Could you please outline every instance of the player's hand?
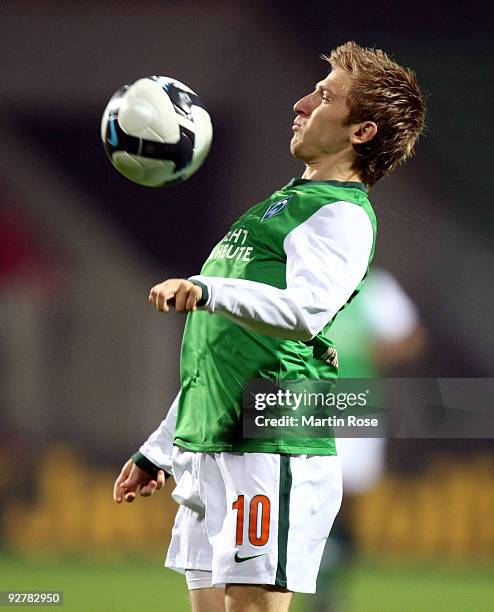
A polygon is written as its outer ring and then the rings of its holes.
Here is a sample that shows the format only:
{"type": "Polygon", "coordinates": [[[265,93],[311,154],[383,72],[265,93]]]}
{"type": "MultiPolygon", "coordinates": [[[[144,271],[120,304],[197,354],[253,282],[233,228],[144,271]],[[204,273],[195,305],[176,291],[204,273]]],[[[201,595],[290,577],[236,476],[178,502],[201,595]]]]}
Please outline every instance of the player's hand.
{"type": "Polygon", "coordinates": [[[196,310],[198,301],[202,298],[202,289],[190,281],[185,279],[170,279],[154,286],[150,291],[149,298],[149,302],[154,305],[157,310],[163,312],[169,312],[170,305],[174,305],[177,312],[187,312],[196,310]]]}
{"type": "Polygon", "coordinates": [[[124,500],[130,503],[134,501],[138,490],[143,498],[152,496],[155,492],[163,487],[165,480],[164,470],[159,470],[157,478],[153,479],[149,473],[139,468],[130,458],[124,465],[114,485],[113,496],[114,501],[119,504],[124,500]]]}

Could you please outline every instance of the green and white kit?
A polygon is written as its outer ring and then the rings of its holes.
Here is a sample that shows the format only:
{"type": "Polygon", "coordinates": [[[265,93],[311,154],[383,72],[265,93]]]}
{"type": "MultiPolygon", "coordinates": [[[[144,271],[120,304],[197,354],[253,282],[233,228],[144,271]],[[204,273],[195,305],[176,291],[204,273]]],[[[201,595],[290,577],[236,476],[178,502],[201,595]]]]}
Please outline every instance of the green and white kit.
{"type": "MultiPolygon", "coordinates": [[[[335,378],[337,373],[335,351],[326,335],[336,314],[359,289],[373,255],[376,231],[376,219],[363,184],[294,179],[286,186],[250,209],[233,224],[227,234],[214,248],[198,276],[190,277],[207,287],[208,301],[199,311],[189,314],[183,338],[181,357],[181,386],[174,440],[176,445],[189,450],[204,452],[212,451],[335,454],[334,440],[330,438],[278,439],[243,439],[242,434],[242,395],[245,382],[256,377],[282,380],[335,378]]],[[[159,448],[161,436],[159,429],[141,449],[142,453],[157,465],[162,465],[163,457],[159,448]]]]}
{"type": "Polygon", "coordinates": [[[270,584],[302,592],[313,592],[324,544],[341,502],[341,469],[333,438],[247,439],[242,436],[242,399],[245,382],[254,378],[282,380],[311,379],[335,379],[337,372],[337,354],[326,334],[336,314],[361,287],[375,248],[376,219],[362,184],[297,179],[242,215],[207,258],[200,275],[190,278],[203,287],[204,306],[188,315],[181,351],[181,389],[165,419],[133,457],[138,466],[153,474],[158,466],[174,476],[177,485],[172,495],[180,505],[175,521],[166,566],[185,573],[190,590],[229,583],[270,584]]]}

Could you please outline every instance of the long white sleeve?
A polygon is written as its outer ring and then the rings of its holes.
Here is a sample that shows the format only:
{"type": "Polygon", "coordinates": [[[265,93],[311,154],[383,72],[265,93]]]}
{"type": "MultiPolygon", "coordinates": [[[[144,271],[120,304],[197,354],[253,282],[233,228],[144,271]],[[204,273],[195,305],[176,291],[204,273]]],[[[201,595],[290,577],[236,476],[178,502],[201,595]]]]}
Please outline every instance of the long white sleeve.
{"type": "Polygon", "coordinates": [[[212,277],[199,275],[190,278],[206,284],[210,298],[203,308],[211,314],[220,314],[253,331],[266,335],[306,341],[315,336],[331,319],[346,302],[364,276],[367,269],[373,241],[372,225],[366,212],[356,204],[340,201],[322,207],[307,220],[292,230],[285,238],[284,247],[287,259],[286,268],[286,289],[280,289],[267,284],[241,279],[212,277]]]}
{"type": "Polygon", "coordinates": [[[172,459],[173,443],[180,393],[178,393],[170,408],[166,417],[149,437],[139,450],[145,457],[155,465],[163,469],[168,473],[173,474],[172,467],[172,459]]]}

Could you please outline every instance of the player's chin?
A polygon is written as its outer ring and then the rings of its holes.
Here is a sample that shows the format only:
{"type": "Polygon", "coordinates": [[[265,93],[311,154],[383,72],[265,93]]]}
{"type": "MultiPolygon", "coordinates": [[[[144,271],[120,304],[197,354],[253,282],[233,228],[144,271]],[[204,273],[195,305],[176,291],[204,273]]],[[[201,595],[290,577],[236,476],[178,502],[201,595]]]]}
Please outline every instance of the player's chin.
{"type": "Polygon", "coordinates": [[[298,135],[294,135],[291,140],[290,145],[290,151],[292,155],[294,157],[303,161],[304,159],[303,148],[303,144],[301,140],[296,136],[298,135]]]}
{"type": "Polygon", "coordinates": [[[290,153],[294,156],[292,157],[297,157],[299,156],[300,146],[300,140],[298,139],[296,134],[295,133],[290,141],[290,153]]]}

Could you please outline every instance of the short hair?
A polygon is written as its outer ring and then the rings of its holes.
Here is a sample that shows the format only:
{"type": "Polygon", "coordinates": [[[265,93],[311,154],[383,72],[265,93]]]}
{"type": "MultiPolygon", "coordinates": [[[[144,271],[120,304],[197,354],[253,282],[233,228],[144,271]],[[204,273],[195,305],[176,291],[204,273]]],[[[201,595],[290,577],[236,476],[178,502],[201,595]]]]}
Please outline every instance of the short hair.
{"type": "Polygon", "coordinates": [[[362,47],[351,40],[335,49],[328,56],[323,56],[330,64],[332,68],[341,68],[352,76],[352,83],[348,96],[350,110],[347,125],[369,120],[377,123],[378,131],[374,138],[367,142],[353,147],[357,156],[354,166],[364,183],[371,186],[413,155],[416,143],[425,126],[426,99],[418,85],[416,75],[411,69],[401,66],[394,61],[382,50],[362,47]]]}

